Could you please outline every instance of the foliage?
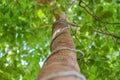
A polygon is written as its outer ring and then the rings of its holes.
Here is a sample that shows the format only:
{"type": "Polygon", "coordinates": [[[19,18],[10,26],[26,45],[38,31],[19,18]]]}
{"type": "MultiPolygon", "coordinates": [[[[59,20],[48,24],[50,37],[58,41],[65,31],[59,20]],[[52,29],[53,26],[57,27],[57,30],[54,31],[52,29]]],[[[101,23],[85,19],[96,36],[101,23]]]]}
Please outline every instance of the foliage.
{"type": "MultiPolygon", "coordinates": [[[[35,0],[0,0],[0,80],[28,80],[26,79],[32,80],[36,79],[38,74],[39,74],[40,69],[39,62],[43,62],[47,57],[50,53],[49,46],[50,48],[51,34],[51,27],[54,20],[53,15],[49,11],[57,7],[55,6],[60,6],[61,9],[64,10],[69,6],[72,1],[73,0],[57,0],[55,5],[51,6],[48,1],[46,4],[41,4],[39,1],[35,0]]],[[[93,17],[83,8],[78,5],[79,1],[79,0],[70,8],[72,9],[67,10],[67,20],[72,23],[79,25],[80,27],[75,28],[75,30],[71,30],[71,33],[73,37],[74,41],[76,45],[76,48],[82,50],[86,55],[83,60],[78,61],[79,64],[81,69],[81,73],[82,73],[86,76],[87,80],[119,80],[120,78],[120,73],[119,75],[120,69],[120,38],[114,37],[115,36],[120,36],[120,24],[109,24],[102,23],[101,20],[105,21],[115,23],[119,21],[120,19],[120,1],[118,0],[84,0],[84,3],[87,3],[86,8],[91,12],[92,12],[101,18],[102,19],[100,20],[97,20],[93,17]],[[101,33],[98,32],[101,31],[101,33]],[[107,33],[109,34],[104,34],[107,33]]],[[[78,52],[77,54],[78,58],[80,55],[78,52]]]]}

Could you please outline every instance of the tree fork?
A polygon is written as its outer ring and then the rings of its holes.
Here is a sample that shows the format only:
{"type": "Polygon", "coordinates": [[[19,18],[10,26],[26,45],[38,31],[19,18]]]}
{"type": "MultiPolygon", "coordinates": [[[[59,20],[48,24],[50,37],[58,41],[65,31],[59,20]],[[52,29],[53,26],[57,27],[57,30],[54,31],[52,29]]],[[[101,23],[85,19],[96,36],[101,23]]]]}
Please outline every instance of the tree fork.
{"type": "Polygon", "coordinates": [[[85,80],[84,76],[78,72],[80,72],[80,71],[77,61],[77,59],[75,51],[69,50],[70,49],[75,49],[75,46],[71,36],[67,28],[66,28],[68,24],[67,24],[66,20],[62,19],[61,20],[57,20],[53,25],[52,31],[53,39],[51,45],[51,50],[52,54],[48,57],[43,66],[41,70],[39,75],[38,80],[85,80]],[[61,29],[65,29],[62,32],[61,31],[60,33],[61,29]],[[59,32],[60,34],[57,37],[57,35],[59,32]]]}

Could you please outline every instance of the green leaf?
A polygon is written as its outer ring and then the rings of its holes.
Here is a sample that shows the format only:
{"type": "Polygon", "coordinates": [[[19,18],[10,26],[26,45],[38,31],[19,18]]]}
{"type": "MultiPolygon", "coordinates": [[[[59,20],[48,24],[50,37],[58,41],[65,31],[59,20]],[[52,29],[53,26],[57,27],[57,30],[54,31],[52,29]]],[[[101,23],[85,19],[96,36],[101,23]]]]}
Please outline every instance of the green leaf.
{"type": "Polygon", "coordinates": [[[21,20],[24,21],[26,20],[26,18],[20,16],[20,17],[17,18],[21,20]]]}
{"type": "Polygon", "coordinates": [[[111,0],[105,0],[106,2],[111,3],[113,1],[111,0]]]}
{"type": "Polygon", "coordinates": [[[45,16],[41,9],[39,9],[37,13],[37,16],[40,18],[44,18],[45,16]]]}
{"type": "Polygon", "coordinates": [[[0,73],[4,73],[3,72],[0,68],[0,73]]]}
{"type": "Polygon", "coordinates": [[[2,4],[6,4],[6,0],[2,0],[2,4]]]}
{"type": "Polygon", "coordinates": [[[105,19],[108,18],[112,18],[113,16],[113,15],[112,11],[108,10],[107,10],[103,12],[101,18],[105,19]]]}
{"type": "Polygon", "coordinates": [[[98,15],[102,13],[103,11],[103,6],[98,6],[96,10],[96,12],[98,15]]]}

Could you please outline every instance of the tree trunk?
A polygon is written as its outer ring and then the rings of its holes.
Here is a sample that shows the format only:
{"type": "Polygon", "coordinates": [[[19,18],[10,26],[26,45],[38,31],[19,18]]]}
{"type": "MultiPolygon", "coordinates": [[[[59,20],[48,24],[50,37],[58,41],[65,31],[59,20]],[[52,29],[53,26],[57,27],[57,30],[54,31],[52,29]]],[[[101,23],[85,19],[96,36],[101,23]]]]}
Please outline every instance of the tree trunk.
{"type": "Polygon", "coordinates": [[[38,80],[85,80],[85,78],[79,73],[80,71],[77,61],[75,50],[74,52],[72,49],[75,49],[75,46],[71,36],[69,32],[66,27],[67,27],[67,22],[64,20],[60,20],[56,21],[53,25],[52,31],[53,39],[51,45],[51,50],[52,54],[48,57],[43,66],[39,75],[38,80]]]}

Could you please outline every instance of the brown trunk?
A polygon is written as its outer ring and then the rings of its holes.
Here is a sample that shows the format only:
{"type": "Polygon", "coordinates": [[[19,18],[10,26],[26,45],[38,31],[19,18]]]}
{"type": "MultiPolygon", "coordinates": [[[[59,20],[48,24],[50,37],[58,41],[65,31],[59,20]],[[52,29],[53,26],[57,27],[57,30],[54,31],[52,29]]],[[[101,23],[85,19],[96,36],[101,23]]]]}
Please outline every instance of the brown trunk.
{"type": "Polygon", "coordinates": [[[69,50],[71,49],[75,49],[75,46],[70,34],[66,27],[67,27],[67,22],[64,20],[58,20],[60,21],[56,21],[53,25],[53,31],[52,33],[54,38],[51,44],[51,49],[52,53],[45,62],[41,70],[38,80],[84,80],[84,78],[80,73],[79,75],[80,70],[78,65],[75,51],[69,50]],[[59,32],[60,34],[57,37],[57,35],[59,32]],[[61,29],[64,29],[62,32],[61,29]],[[63,48],[67,48],[68,49],[63,49],[63,48]],[[60,32],[57,31],[61,30],[60,31],[60,32]]]}

